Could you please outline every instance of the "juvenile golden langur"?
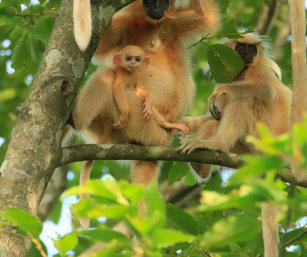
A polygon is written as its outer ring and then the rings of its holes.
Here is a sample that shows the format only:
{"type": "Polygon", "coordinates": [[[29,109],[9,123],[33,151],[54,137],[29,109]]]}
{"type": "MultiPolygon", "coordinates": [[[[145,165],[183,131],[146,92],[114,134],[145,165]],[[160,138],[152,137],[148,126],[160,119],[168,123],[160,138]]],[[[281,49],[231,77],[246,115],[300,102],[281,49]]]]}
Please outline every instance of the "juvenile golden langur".
{"type": "Polygon", "coordinates": [[[112,125],[116,128],[121,128],[126,126],[128,120],[129,112],[129,106],[125,94],[124,87],[127,86],[135,90],[137,95],[143,100],[144,109],[142,113],[145,120],[149,120],[152,114],[160,126],[166,129],[176,129],[180,130],[185,134],[189,134],[189,128],[185,124],[181,123],[170,123],[165,121],[161,116],[154,106],[152,106],[152,101],[148,93],[144,89],[140,83],[139,75],[143,68],[144,68],[148,65],[150,61],[141,48],[133,45],[129,45],[121,49],[119,53],[115,54],[113,58],[113,62],[115,65],[115,78],[114,82],[112,86],[113,95],[118,108],[120,112],[119,120],[112,125]]]}

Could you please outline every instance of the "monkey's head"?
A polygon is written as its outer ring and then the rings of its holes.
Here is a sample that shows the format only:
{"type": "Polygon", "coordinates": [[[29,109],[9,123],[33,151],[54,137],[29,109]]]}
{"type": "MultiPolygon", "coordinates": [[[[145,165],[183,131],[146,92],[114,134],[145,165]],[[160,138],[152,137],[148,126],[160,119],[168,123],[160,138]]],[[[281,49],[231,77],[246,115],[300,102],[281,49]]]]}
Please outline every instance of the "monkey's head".
{"type": "Polygon", "coordinates": [[[120,52],[115,54],[113,58],[113,62],[114,64],[123,68],[130,72],[133,72],[141,67],[141,65],[146,66],[149,64],[149,59],[145,54],[143,50],[139,47],[134,45],[127,45],[127,46],[121,49],[120,52]]]}
{"type": "Polygon", "coordinates": [[[142,4],[146,12],[147,16],[154,20],[159,20],[163,18],[164,17],[164,13],[169,7],[169,0],[142,0],[142,4]]]}
{"type": "Polygon", "coordinates": [[[269,49],[269,48],[266,42],[266,39],[257,35],[253,33],[248,34],[244,35],[244,38],[242,38],[234,40],[230,40],[225,44],[227,45],[237,52],[241,57],[247,66],[252,66],[256,63],[259,56],[267,55],[266,54],[266,53],[269,49]]]}

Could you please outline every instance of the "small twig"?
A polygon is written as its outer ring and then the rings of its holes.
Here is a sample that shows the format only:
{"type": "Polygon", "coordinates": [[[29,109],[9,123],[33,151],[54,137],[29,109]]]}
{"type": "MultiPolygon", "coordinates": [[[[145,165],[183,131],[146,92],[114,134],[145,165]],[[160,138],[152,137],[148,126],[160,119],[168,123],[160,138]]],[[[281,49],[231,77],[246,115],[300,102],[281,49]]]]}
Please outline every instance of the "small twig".
{"type": "Polygon", "coordinates": [[[202,35],[201,39],[189,46],[188,49],[190,49],[196,46],[209,38],[209,36],[208,38],[209,34],[205,35],[202,35]]]}
{"type": "Polygon", "coordinates": [[[47,255],[44,251],[42,246],[39,240],[35,238],[32,238],[33,243],[37,246],[36,247],[40,253],[43,257],[47,257],[47,255]]]}
{"type": "Polygon", "coordinates": [[[281,249],[286,247],[287,245],[291,244],[297,240],[299,239],[306,234],[307,234],[307,229],[305,230],[293,238],[289,240],[281,245],[281,249]]]}
{"type": "Polygon", "coordinates": [[[38,13],[20,14],[22,13],[16,12],[16,15],[19,17],[25,18],[30,17],[39,17],[43,15],[53,14],[55,13],[55,9],[53,8],[49,10],[44,12],[38,13]]]}

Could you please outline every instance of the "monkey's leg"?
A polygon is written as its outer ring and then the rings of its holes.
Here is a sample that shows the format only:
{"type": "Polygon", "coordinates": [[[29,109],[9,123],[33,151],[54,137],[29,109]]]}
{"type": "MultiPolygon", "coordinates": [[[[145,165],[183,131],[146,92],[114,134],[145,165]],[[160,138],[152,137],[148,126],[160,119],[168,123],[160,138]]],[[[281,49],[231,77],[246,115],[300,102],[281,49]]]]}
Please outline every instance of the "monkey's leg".
{"type": "Polygon", "coordinates": [[[277,207],[274,205],[270,203],[263,203],[261,204],[262,226],[264,245],[264,257],[278,257],[278,249],[279,239],[278,232],[277,211],[277,207]]]}
{"type": "MultiPolygon", "coordinates": [[[[89,160],[84,162],[81,171],[80,178],[79,182],[81,187],[82,186],[85,185],[88,180],[89,180],[90,176],[91,169],[93,162],[92,160],[89,160]]],[[[80,222],[83,228],[88,228],[89,226],[89,219],[87,218],[80,218],[80,222]]],[[[89,198],[89,194],[81,194],[80,196],[80,200],[84,199],[89,198]]]]}
{"type": "Polygon", "coordinates": [[[142,184],[146,185],[148,184],[153,180],[157,178],[158,171],[159,169],[158,162],[156,161],[143,161],[136,160],[132,161],[132,170],[131,174],[132,182],[136,184],[142,184]]]}

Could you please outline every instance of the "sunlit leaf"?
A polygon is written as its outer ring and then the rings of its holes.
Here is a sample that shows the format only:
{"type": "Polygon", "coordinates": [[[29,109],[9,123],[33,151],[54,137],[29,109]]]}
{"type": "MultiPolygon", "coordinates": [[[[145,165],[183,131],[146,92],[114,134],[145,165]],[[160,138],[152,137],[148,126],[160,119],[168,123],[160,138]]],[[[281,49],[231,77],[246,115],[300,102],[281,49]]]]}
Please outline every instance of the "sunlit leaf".
{"type": "Polygon", "coordinates": [[[217,222],[213,225],[212,229],[205,233],[201,240],[201,246],[212,249],[213,248],[219,248],[227,245],[231,243],[241,242],[247,240],[251,238],[257,234],[259,230],[260,224],[256,217],[245,215],[239,216],[232,216],[217,222]]]}
{"type": "Polygon", "coordinates": [[[154,244],[159,246],[160,247],[166,247],[173,244],[181,242],[190,242],[195,239],[192,235],[185,234],[181,232],[176,230],[164,229],[156,229],[150,236],[154,244]]]}
{"type": "Polygon", "coordinates": [[[123,195],[125,196],[131,201],[135,204],[138,204],[140,201],[144,196],[144,186],[142,185],[138,185],[129,183],[126,181],[120,181],[120,189],[123,195]]]}
{"type": "Polygon", "coordinates": [[[10,88],[0,91],[0,103],[3,102],[10,100],[16,97],[17,93],[16,93],[15,89],[11,88],[10,88]]]}
{"type": "Polygon", "coordinates": [[[78,243],[78,238],[75,233],[69,233],[71,234],[66,234],[65,236],[58,240],[53,240],[55,246],[59,252],[60,252],[61,256],[65,256],[65,253],[75,248],[78,243]]]}
{"type": "Polygon", "coordinates": [[[83,231],[79,234],[92,238],[94,240],[105,242],[110,242],[115,239],[116,240],[122,242],[128,242],[128,238],[124,235],[123,234],[112,230],[106,229],[97,229],[93,230],[83,231]]]}
{"type": "Polygon", "coordinates": [[[42,223],[34,216],[23,210],[16,208],[9,208],[5,211],[7,212],[0,213],[0,216],[4,217],[7,220],[11,222],[22,229],[30,236],[34,238],[38,238],[42,230],[42,223]]]}
{"type": "Polygon", "coordinates": [[[231,82],[235,79],[245,66],[244,62],[240,56],[234,51],[230,48],[225,45],[217,44],[215,45],[208,45],[208,52],[207,50],[208,58],[208,62],[210,66],[210,70],[214,78],[217,83],[227,83],[231,82]]]}

